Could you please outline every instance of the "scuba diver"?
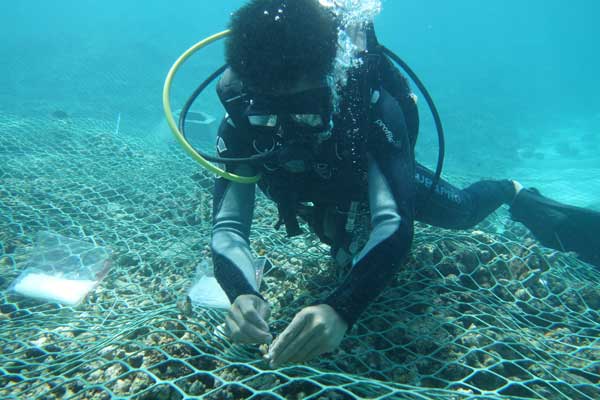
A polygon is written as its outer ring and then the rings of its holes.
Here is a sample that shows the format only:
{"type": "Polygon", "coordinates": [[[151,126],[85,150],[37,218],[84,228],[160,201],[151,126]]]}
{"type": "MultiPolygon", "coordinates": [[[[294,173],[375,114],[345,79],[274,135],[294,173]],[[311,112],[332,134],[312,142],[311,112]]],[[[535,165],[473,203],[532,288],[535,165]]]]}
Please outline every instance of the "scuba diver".
{"type": "Polygon", "coordinates": [[[559,250],[576,252],[581,259],[600,266],[600,213],[555,202],[513,180],[484,180],[461,190],[439,179],[439,171],[431,171],[416,162],[414,151],[419,122],[415,96],[409,88],[408,81],[382,52],[371,25],[355,32],[356,62],[348,68],[345,80],[331,80],[338,52],[339,17],[323,2],[315,0],[250,0],[232,15],[226,46],[227,67],[217,84],[217,93],[227,112],[219,128],[216,150],[228,173],[241,177],[261,176],[256,184],[217,178],[214,186],[213,223],[211,245],[215,276],[232,303],[226,318],[226,332],[235,343],[271,343],[266,357],[273,368],[288,362],[303,362],[334,350],[365,309],[385,289],[411,249],[415,221],[450,229],[470,229],[503,204],[509,205],[513,219],[522,222],[545,245],[559,250]],[[349,271],[342,283],[318,302],[299,311],[285,330],[274,341],[268,323],[271,307],[258,290],[249,239],[257,186],[277,205],[280,225],[285,227],[288,237],[302,234],[298,218],[304,219],[322,241],[330,246],[333,259],[349,271]]]}

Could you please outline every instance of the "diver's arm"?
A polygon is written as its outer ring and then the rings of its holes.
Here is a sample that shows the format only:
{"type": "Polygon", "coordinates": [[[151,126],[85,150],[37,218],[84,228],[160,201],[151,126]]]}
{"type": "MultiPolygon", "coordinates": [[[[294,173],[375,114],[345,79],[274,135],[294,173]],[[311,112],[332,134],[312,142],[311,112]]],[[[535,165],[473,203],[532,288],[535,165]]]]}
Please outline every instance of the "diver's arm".
{"type": "MultiPolygon", "coordinates": [[[[255,275],[254,260],[251,254],[248,240],[254,204],[254,184],[245,184],[230,182],[220,177],[215,184],[215,213],[212,240],[211,244],[215,276],[227,295],[232,305],[225,319],[226,333],[234,342],[243,343],[269,343],[272,339],[267,322],[270,315],[270,306],[258,292],[255,275]]],[[[245,175],[246,169],[235,169],[235,173],[245,175]]]]}
{"type": "MultiPolygon", "coordinates": [[[[255,274],[254,259],[250,251],[249,238],[255,199],[255,184],[242,184],[220,178],[216,180],[213,202],[213,225],[211,245],[215,277],[227,295],[232,305],[225,318],[225,332],[236,343],[269,343],[272,339],[267,321],[270,315],[270,306],[258,292],[257,282],[255,274]]],[[[217,151],[221,157],[245,157],[247,148],[240,139],[249,136],[241,134],[226,116],[221,125],[217,142],[217,151]]],[[[249,176],[256,175],[252,167],[241,165],[228,171],[240,175],[249,176]]]]}
{"type": "MultiPolygon", "coordinates": [[[[239,295],[252,294],[260,297],[256,285],[254,259],[250,251],[249,238],[255,199],[255,184],[246,184],[233,182],[223,178],[218,178],[215,182],[213,202],[213,222],[211,246],[215,276],[221,286],[232,303],[239,295]]],[[[218,142],[224,144],[220,147],[219,155],[225,157],[233,157],[241,153],[237,147],[241,144],[235,139],[241,136],[235,127],[229,124],[224,120],[220,126],[218,142]]],[[[230,171],[240,175],[251,176],[254,171],[248,166],[240,166],[230,171]]]]}
{"type": "MultiPolygon", "coordinates": [[[[215,185],[213,205],[214,213],[211,246],[215,276],[221,286],[232,303],[239,296],[245,294],[253,294],[259,296],[255,276],[254,259],[249,248],[249,236],[254,207],[255,185],[231,182],[223,178],[217,178],[215,185]]],[[[236,170],[235,173],[244,175],[243,170],[236,170]]]]}
{"type": "Polygon", "coordinates": [[[413,234],[415,192],[414,175],[414,157],[401,111],[398,105],[389,95],[384,92],[375,107],[374,123],[369,145],[368,177],[369,199],[372,228],[368,242],[354,260],[351,272],[339,288],[332,293],[323,303],[330,305],[350,326],[354,323],[370,302],[378,296],[392,279],[411,247],[413,234]]]}

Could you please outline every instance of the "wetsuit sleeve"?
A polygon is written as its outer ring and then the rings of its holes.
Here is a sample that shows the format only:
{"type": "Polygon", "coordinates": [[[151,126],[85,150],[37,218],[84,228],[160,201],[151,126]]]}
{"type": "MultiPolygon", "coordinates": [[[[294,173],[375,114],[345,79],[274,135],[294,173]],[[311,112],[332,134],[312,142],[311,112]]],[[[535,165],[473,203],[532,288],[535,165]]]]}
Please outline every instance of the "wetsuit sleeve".
{"type": "MultiPolygon", "coordinates": [[[[249,238],[255,199],[255,184],[245,184],[233,182],[223,178],[217,178],[215,182],[213,204],[213,222],[211,246],[215,277],[233,304],[238,295],[249,294],[259,295],[255,277],[254,258],[251,253],[249,243],[249,238]]],[[[221,124],[217,141],[217,151],[220,156],[227,157],[240,157],[245,147],[235,139],[241,137],[232,123],[226,117],[221,124]]],[[[248,166],[242,165],[228,171],[241,175],[248,176],[254,175],[254,171],[248,166]]]]}
{"type": "Polygon", "coordinates": [[[339,288],[326,299],[325,303],[333,307],[348,324],[352,325],[369,304],[377,297],[390,282],[409,251],[412,243],[414,228],[415,187],[414,174],[415,166],[413,150],[409,140],[403,114],[397,102],[384,92],[374,107],[373,120],[368,147],[368,185],[369,205],[371,213],[371,230],[368,242],[359,254],[354,258],[351,271],[339,288]]]}

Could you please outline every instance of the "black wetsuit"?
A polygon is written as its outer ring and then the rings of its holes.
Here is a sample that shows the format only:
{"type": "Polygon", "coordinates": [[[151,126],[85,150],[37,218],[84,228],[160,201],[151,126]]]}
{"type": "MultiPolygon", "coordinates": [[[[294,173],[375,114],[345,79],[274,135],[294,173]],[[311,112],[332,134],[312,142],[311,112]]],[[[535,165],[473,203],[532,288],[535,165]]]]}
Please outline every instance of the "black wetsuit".
{"type": "MultiPolygon", "coordinates": [[[[344,250],[352,255],[350,273],[339,287],[321,301],[334,308],[345,321],[352,325],[372,300],[376,298],[392,278],[410,249],[413,237],[413,224],[416,219],[433,225],[450,228],[463,228],[472,227],[501,205],[511,201],[514,196],[514,188],[511,181],[481,181],[464,190],[460,190],[442,181],[432,199],[428,200],[433,173],[415,162],[413,142],[409,136],[403,110],[398,101],[382,87],[373,98],[364,166],[356,165],[346,159],[335,143],[336,134],[311,150],[314,156],[306,170],[293,172],[282,166],[261,166],[258,171],[246,166],[238,166],[229,170],[240,174],[253,175],[260,171],[263,175],[259,185],[267,195],[279,202],[285,201],[300,205],[309,202],[314,204],[312,215],[307,217],[313,228],[322,239],[332,245],[334,256],[337,250],[344,250]],[[367,243],[355,252],[345,249],[351,240],[343,237],[353,203],[367,204],[370,212],[370,227],[367,243]],[[332,209],[334,216],[329,228],[322,228],[331,215],[332,209]]],[[[255,185],[236,183],[220,178],[215,183],[213,236],[211,244],[216,277],[232,303],[238,295],[253,294],[260,296],[253,284],[254,266],[249,244],[249,237],[255,199],[255,185]]],[[[243,157],[253,154],[253,135],[238,128],[231,116],[226,116],[219,129],[218,152],[222,157],[243,157]]]]}

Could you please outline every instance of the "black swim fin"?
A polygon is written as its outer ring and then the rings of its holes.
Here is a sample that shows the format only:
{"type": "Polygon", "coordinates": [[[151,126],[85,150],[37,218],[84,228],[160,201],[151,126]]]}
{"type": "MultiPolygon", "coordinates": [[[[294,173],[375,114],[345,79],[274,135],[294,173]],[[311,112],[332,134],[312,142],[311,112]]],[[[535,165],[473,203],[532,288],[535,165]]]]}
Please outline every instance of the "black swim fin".
{"type": "Polygon", "coordinates": [[[543,245],[558,250],[575,252],[584,261],[600,267],[600,212],[563,204],[542,196],[536,189],[522,189],[512,204],[510,211],[513,219],[524,224],[543,245]]]}

